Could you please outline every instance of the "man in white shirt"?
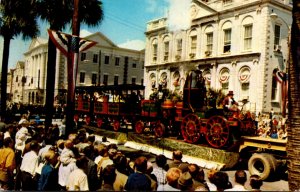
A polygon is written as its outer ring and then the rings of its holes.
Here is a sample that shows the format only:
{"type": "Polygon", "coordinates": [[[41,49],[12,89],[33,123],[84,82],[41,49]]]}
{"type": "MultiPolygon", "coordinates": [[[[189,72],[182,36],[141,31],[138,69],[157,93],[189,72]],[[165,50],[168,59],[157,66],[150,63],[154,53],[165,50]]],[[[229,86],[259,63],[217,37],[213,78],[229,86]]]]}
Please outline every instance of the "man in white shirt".
{"type": "Polygon", "coordinates": [[[235,174],[235,184],[232,189],[227,189],[224,191],[249,191],[244,187],[246,186],[244,186],[247,180],[247,175],[245,171],[243,170],[237,170],[235,174]]]}
{"type": "Polygon", "coordinates": [[[39,144],[35,141],[31,141],[30,146],[30,151],[26,153],[25,154],[22,161],[20,169],[22,173],[22,179],[21,177],[22,186],[22,190],[25,191],[32,191],[37,190],[37,182],[34,178],[36,175],[36,169],[38,165],[38,153],[40,148],[39,144]]]}
{"type": "Polygon", "coordinates": [[[84,172],[84,170],[87,166],[88,165],[88,161],[86,157],[85,156],[81,156],[76,162],[76,166],[79,168],[71,172],[67,182],[66,189],[69,191],[89,191],[88,181],[87,176],[84,172]]]}

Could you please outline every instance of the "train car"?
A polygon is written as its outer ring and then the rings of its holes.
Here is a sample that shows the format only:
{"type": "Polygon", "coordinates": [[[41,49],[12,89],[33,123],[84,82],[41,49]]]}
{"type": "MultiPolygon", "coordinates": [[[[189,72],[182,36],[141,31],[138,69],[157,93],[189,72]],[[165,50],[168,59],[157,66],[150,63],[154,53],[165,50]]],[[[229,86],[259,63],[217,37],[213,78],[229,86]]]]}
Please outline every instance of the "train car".
{"type": "Polygon", "coordinates": [[[132,128],[132,123],[134,120],[135,115],[140,113],[140,102],[143,97],[144,93],[144,86],[140,85],[127,84],[125,85],[119,85],[97,86],[84,86],[76,87],[75,94],[75,107],[76,115],[84,119],[85,123],[88,125],[94,125],[100,128],[107,127],[112,127],[113,131],[117,131],[121,128],[132,128]]]}

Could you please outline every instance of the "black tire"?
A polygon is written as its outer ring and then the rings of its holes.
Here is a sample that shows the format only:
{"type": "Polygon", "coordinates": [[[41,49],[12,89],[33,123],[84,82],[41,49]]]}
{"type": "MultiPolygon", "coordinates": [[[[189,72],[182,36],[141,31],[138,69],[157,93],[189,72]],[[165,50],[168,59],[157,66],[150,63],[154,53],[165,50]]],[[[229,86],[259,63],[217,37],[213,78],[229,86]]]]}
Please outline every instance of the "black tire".
{"type": "Polygon", "coordinates": [[[248,162],[248,168],[250,175],[251,175],[255,174],[260,176],[262,180],[263,180],[267,179],[270,175],[276,171],[276,169],[277,165],[276,160],[273,156],[274,155],[269,154],[261,153],[263,154],[256,153],[252,155],[248,162]]]}

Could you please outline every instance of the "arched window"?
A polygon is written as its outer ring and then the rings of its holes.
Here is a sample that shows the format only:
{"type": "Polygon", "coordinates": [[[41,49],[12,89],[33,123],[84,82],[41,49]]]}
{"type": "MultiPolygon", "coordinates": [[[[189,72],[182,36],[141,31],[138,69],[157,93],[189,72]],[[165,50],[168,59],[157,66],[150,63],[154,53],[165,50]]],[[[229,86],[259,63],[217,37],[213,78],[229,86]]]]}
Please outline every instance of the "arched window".
{"type": "Polygon", "coordinates": [[[222,27],[223,33],[223,53],[230,53],[231,51],[231,38],[232,30],[232,26],[231,22],[228,21],[224,23],[222,27]]]}
{"type": "Polygon", "coordinates": [[[247,18],[246,16],[242,22],[242,27],[243,25],[242,31],[243,29],[242,35],[243,39],[242,43],[243,41],[243,48],[245,51],[253,49],[252,48],[252,38],[253,22],[253,18],[249,16],[247,18]]]}
{"type": "Polygon", "coordinates": [[[210,25],[206,27],[205,32],[205,46],[206,44],[205,54],[206,56],[210,56],[212,52],[213,48],[213,27],[214,26],[210,25]]]}
{"type": "Polygon", "coordinates": [[[190,35],[190,57],[193,58],[195,57],[197,49],[197,33],[196,29],[192,29],[194,30],[191,30],[190,35]]]}
{"type": "Polygon", "coordinates": [[[151,73],[149,77],[149,81],[150,80],[149,82],[151,83],[151,88],[155,88],[156,86],[156,75],[153,73],[151,73]]]}
{"type": "Polygon", "coordinates": [[[164,51],[164,57],[163,55],[164,59],[164,62],[167,62],[169,59],[169,55],[170,49],[169,51],[170,47],[170,40],[169,36],[166,36],[163,41],[164,51]]]}
{"type": "Polygon", "coordinates": [[[157,62],[157,58],[158,48],[158,43],[157,39],[154,39],[152,42],[152,60],[155,64],[157,62]]]}

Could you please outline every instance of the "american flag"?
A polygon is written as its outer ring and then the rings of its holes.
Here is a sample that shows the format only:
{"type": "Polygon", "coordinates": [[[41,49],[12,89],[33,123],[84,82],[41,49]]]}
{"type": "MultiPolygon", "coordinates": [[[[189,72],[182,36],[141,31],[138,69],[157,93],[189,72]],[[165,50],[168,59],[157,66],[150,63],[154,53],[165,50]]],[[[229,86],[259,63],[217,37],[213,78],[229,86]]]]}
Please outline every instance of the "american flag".
{"type": "MultiPolygon", "coordinates": [[[[78,62],[78,57],[79,53],[88,49],[96,44],[96,42],[84,39],[77,36],[72,35],[48,29],[48,33],[50,38],[58,49],[68,58],[68,64],[67,62],[68,72],[68,93],[74,96],[75,92],[76,79],[78,62]]],[[[70,101],[73,102],[74,101],[74,97],[68,97],[72,100],[70,101]]]]}

